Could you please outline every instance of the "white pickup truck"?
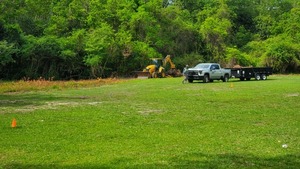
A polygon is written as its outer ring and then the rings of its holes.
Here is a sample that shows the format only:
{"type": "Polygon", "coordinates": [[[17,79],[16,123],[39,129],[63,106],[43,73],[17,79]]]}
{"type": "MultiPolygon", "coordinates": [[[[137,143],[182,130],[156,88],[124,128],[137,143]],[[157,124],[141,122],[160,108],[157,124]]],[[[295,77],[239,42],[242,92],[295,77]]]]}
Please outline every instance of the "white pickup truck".
{"type": "Polygon", "coordinates": [[[213,80],[221,80],[224,82],[228,82],[228,81],[231,76],[231,69],[222,69],[219,64],[215,63],[200,63],[193,68],[189,68],[185,73],[186,77],[187,75],[188,82],[192,83],[195,80],[203,80],[204,83],[211,82],[213,82],[213,80]]]}

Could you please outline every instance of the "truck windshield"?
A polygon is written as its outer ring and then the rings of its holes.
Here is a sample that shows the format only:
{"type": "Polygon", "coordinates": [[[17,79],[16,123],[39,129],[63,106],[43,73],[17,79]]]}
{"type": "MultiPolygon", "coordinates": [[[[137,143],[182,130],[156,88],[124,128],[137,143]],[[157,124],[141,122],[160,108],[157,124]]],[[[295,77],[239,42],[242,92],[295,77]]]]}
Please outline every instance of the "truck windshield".
{"type": "Polygon", "coordinates": [[[210,65],[208,64],[199,64],[194,67],[199,69],[200,68],[204,69],[202,68],[206,69],[209,68],[210,65]]]}

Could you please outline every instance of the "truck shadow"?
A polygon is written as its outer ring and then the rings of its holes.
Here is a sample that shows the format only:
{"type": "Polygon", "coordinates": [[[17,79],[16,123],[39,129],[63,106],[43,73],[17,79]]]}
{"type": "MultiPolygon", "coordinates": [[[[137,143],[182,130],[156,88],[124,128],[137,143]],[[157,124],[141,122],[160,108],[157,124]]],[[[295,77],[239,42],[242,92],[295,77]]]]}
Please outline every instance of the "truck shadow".
{"type": "Polygon", "coordinates": [[[257,80],[253,79],[247,80],[243,80],[243,81],[237,78],[233,78],[228,81],[229,82],[235,82],[233,83],[238,82],[259,82],[270,81],[277,80],[272,78],[265,80],[257,80]]]}
{"type": "Polygon", "coordinates": [[[246,80],[242,81],[236,78],[234,80],[233,78],[231,79],[227,82],[223,82],[222,80],[215,80],[212,82],[205,83],[202,81],[194,81],[191,83],[187,82],[187,84],[200,84],[198,83],[204,84],[219,83],[238,83],[253,82],[258,82],[271,81],[278,80],[276,79],[259,80],[254,80],[256,79],[246,80]]]}

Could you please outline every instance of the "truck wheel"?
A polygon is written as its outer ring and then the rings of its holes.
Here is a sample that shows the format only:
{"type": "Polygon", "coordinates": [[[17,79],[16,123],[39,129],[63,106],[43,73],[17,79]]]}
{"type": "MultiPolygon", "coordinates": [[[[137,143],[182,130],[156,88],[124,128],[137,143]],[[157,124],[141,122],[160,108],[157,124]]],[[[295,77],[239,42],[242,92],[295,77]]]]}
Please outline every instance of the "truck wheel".
{"type": "Polygon", "coordinates": [[[204,75],[203,83],[205,83],[209,82],[209,76],[208,75],[204,75]]]}
{"type": "Polygon", "coordinates": [[[226,74],[223,79],[223,82],[228,82],[229,80],[229,76],[226,74]]]}
{"type": "Polygon", "coordinates": [[[193,83],[193,80],[192,79],[188,79],[189,84],[190,83],[193,83]]]}
{"type": "Polygon", "coordinates": [[[256,80],[261,80],[261,78],[260,74],[256,74],[255,77],[256,80]]]}
{"type": "Polygon", "coordinates": [[[266,80],[267,78],[268,77],[264,74],[262,74],[261,77],[262,80],[266,80]]]}

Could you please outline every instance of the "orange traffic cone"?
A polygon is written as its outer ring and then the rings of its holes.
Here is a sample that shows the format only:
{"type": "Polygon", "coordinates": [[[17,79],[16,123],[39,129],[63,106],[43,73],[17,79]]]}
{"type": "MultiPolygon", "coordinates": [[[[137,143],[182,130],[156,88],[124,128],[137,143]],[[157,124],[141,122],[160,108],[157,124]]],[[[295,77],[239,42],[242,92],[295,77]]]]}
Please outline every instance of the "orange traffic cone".
{"type": "Polygon", "coordinates": [[[15,118],[13,118],[11,126],[12,128],[16,128],[17,127],[17,123],[15,118]]]}

